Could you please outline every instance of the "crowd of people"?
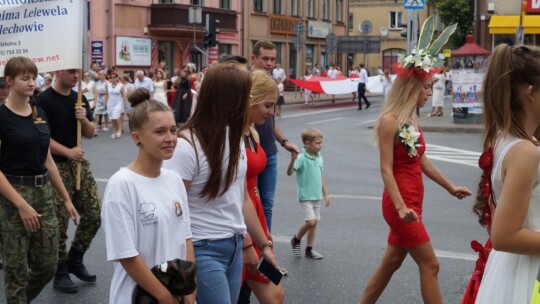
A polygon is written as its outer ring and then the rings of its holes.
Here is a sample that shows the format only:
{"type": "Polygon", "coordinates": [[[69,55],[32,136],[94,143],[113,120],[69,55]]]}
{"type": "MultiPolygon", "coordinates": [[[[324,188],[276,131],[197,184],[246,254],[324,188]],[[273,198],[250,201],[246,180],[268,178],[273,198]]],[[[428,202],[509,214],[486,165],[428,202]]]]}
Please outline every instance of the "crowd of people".
{"type": "MultiPolygon", "coordinates": [[[[278,144],[292,155],[286,174],[296,176],[298,186],[297,199],[304,220],[289,242],[294,257],[323,260],[323,254],[314,249],[321,202],[329,206],[332,200],[323,173],[323,133],[311,127],[301,132],[303,149],[287,139],[274,118],[282,111],[284,71],[276,63],[276,46],[270,41],[257,41],[249,60],[241,56],[228,56],[199,73],[193,63],[175,71],[171,78],[162,70],[119,75],[114,68],[103,70],[94,65],[80,76],[77,70],[63,70],[41,76],[29,58],[15,57],[8,60],[0,86],[0,245],[3,260],[7,303],[28,303],[52,280],[55,289],[68,294],[79,290],[70,273],[84,282],[96,282],[97,278],[82,261],[100,227],[104,227],[108,260],[115,264],[110,290],[110,303],[132,303],[134,288],[141,287],[160,303],[249,303],[252,293],[260,303],[284,303],[286,294],[282,284],[274,284],[256,268],[262,258],[284,275],[288,273],[274,253],[272,239],[272,212],[277,178],[278,144]],[[111,123],[113,140],[129,132],[138,156],[110,178],[101,203],[94,177],[79,141],[77,131],[90,140],[111,123]],[[161,283],[149,268],[177,258],[197,264],[196,292],[178,295],[161,283]],[[69,219],[78,226],[68,251],[66,242],[69,219]],[[82,103],[78,103],[78,77],[82,76],[82,103]],[[128,117],[129,131],[123,131],[124,115],[128,117]],[[301,243],[304,236],[308,238],[303,256],[301,243]]],[[[540,222],[538,184],[540,160],[538,133],[540,122],[540,50],[534,47],[498,45],[490,57],[483,89],[485,117],[483,167],[484,173],[474,210],[492,235],[485,248],[489,254],[480,277],[474,275],[463,303],[529,303],[540,262],[538,247],[540,222]]],[[[384,191],[382,201],[382,214],[389,227],[388,245],[380,263],[367,282],[359,303],[375,303],[408,254],[418,265],[422,298],[425,303],[443,303],[438,280],[439,265],[423,222],[424,174],[460,200],[471,195],[471,190],[451,183],[425,155],[426,144],[415,109],[423,106],[436,88],[446,80],[437,67],[419,68],[401,61],[396,69],[397,77],[392,81],[387,70],[381,73],[386,99],[375,127],[384,191]]],[[[368,75],[363,64],[349,72],[359,78],[358,110],[371,106],[364,94],[368,75]]],[[[305,79],[321,73],[318,63],[313,70],[306,70],[305,79]]],[[[326,75],[338,75],[339,71],[330,65],[326,75]]],[[[314,96],[305,92],[306,104],[314,96]]]]}

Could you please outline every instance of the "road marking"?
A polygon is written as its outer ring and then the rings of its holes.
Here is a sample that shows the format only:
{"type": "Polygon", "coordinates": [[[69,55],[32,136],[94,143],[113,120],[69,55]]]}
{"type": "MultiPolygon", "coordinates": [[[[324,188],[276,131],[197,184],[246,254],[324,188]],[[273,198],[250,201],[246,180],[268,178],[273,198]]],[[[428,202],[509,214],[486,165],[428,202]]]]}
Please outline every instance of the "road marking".
{"type": "Polygon", "coordinates": [[[368,121],[364,121],[353,124],[355,125],[359,125],[373,123],[377,121],[378,120],[366,120],[368,121]]]}
{"type": "Polygon", "coordinates": [[[333,198],[354,199],[355,200],[375,200],[379,201],[383,198],[382,197],[378,196],[369,196],[355,195],[337,194],[332,194],[331,192],[330,197],[333,198]]]}
{"type": "Polygon", "coordinates": [[[440,145],[430,144],[426,144],[426,154],[430,160],[436,160],[459,164],[474,167],[478,167],[478,160],[481,154],[478,152],[455,148],[440,145]]]}
{"type": "MultiPolygon", "coordinates": [[[[437,257],[442,258],[447,258],[460,260],[475,261],[477,260],[477,255],[457,252],[438,250],[434,250],[435,253],[437,257]]],[[[290,244],[290,241],[292,236],[287,236],[273,235],[272,237],[274,242],[290,244]]]]}
{"type": "Polygon", "coordinates": [[[346,119],[343,117],[337,117],[335,118],[327,119],[323,120],[315,121],[307,123],[304,124],[309,125],[310,125],[323,123],[335,121],[340,120],[346,119]]]}
{"type": "Polygon", "coordinates": [[[345,108],[332,109],[326,110],[322,110],[310,112],[308,112],[296,114],[283,115],[282,118],[291,118],[307,116],[323,114],[328,113],[330,113],[342,111],[347,111],[351,109],[353,107],[343,107],[345,108]]]}

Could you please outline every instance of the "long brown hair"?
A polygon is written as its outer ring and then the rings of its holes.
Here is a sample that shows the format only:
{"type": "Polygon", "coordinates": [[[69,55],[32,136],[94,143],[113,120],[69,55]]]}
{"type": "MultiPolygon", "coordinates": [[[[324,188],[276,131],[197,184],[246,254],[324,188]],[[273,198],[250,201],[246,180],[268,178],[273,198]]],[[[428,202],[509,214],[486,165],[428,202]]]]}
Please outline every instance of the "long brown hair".
{"type": "MultiPolygon", "coordinates": [[[[210,200],[214,199],[227,191],[236,177],[238,169],[240,154],[240,144],[244,130],[247,126],[249,101],[252,82],[250,74],[246,71],[242,71],[231,65],[223,64],[215,64],[206,74],[202,83],[196,108],[192,116],[188,121],[179,131],[179,136],[191,141],[181,132],[188,129],[192,135],[196,136],[207,159],[210,172],[209,178],[199,197],[206,197],[210,200]],[[227,137],[229,141],[229,153],[227,169],[224,182],[222,178],[222,169],[226,147],[225,146],[227,137]]],[[[196,152],[196,146],[192,143],[196,152]]]]}
{"type": "MultiPolygon", "coordinates": [[[[482,142],[484,151],[486,151],[494,146],[499,132],[510,134],[518,138],[535,142],[525,130],[523,123],[524,108],[522,100],[523,85],[532,85],[534,90],[538,90],[540,85],[540,48],[531,46],[511,46],[504,44],[500,44],[493,51],[488,60],[488,65],[482,88],[484,133],[482,142]]],[[[482,214],[487,201],[483,197],[479,188],[477,197],[473,206],[473,212],[478,215],[480,223],[482,224],[482,214]]]]}

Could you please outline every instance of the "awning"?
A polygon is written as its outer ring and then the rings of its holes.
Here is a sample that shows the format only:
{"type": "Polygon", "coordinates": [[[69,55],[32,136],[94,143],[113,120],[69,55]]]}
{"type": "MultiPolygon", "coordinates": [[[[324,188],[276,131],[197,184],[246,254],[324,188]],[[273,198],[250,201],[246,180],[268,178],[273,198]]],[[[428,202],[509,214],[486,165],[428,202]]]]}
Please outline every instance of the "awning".
{"type": "Polygon", "coordinates": [[[525,34],[540,34],[540,15],[525,15],[523,21],[523,25],[525,34]]]}
{"type": "Polygon", "coordinates": [[[519,25],[520,19],[519,15],[495,15],[491,17],[489,24],[489,34],[516,34],[516,29],[519,25]]]}

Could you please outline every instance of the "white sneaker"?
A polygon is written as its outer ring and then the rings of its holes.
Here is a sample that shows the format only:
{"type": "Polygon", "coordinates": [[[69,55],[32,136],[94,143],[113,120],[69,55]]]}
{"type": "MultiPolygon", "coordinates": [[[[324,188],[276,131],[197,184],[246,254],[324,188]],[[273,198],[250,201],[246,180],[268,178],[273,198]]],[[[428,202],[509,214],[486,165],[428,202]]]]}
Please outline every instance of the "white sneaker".
{"type": "Polygon", "coordinates": [[[109,131],[109,128],[104,127],[103,126],[102,131],[106,132],[109,131]]]}
{"type": "Polygon", "coordinates": [[[116,136],[116,138],[120,138],[121,136],[121,132],[119,132],[115,134],[116,136]]]}
{"type": "Polygon", "coordinates": [[[114,132],[112,135],[111,133],[111,138],[114,139],[116,138],[116,134],[114,132]]]}

